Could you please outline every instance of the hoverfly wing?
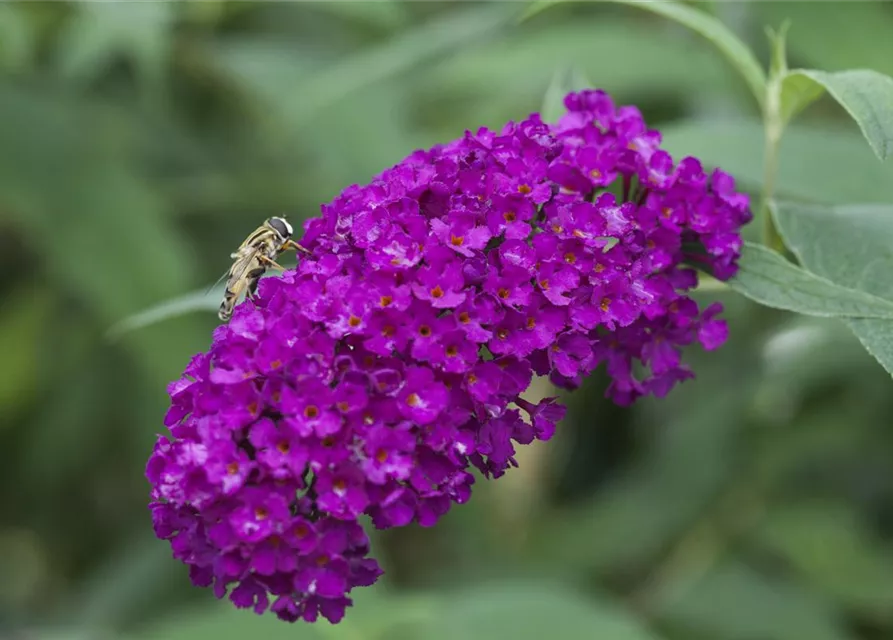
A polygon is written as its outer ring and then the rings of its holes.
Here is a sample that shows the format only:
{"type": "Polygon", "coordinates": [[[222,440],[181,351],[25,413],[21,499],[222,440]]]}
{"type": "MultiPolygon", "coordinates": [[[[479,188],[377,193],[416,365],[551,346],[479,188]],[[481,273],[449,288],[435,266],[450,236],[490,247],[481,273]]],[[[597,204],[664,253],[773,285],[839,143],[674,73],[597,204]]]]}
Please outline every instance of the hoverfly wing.
{"type": "Polygon", "coordinates": [[[228,278],[230,272],[229,270],[223,273],[222,273],[220,277],[212,284],[207,288],[204,294],[205,296],[209,295],[212,291],[214,289],[228,278]]]}

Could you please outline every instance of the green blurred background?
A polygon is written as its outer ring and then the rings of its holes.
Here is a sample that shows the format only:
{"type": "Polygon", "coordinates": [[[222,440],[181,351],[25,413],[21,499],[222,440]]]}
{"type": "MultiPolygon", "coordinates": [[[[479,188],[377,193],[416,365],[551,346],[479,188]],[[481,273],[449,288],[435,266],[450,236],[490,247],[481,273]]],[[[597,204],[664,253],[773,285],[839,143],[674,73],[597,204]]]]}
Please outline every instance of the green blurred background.
{"type": "MultiPolygon", "coordinates": [[[[362,182],[416,148],[455,138],[467,127],[496,126],[539,109],[554,79],[575,70],[625,103],[637,103],[675,154],[695,154],[730,171],[754,194],[762,184],[762,136],[755,106],[741,80],[706,41],[648,12],[608,4],[562,5],[518,26],[521,3],[209,3],[174,4],[2,3],[0,11],[0,639],[241,640],[256,632],[271,638],[400,639],[821,640],[893,638],[893,382],[841,324],[768,311],[724,291],[698,293],[700,299],[726,302],[732,337],[719,353],[689,352],[699,376],[664,399],[621,410],[601,398],[607,381],[598,374],[569,399],[571,410],[554,441],[519,452],[521,467],[497,482],[477,484],[473,499],[429,531],[414,527],[374,535],[374,547],[388,573],[376,587],[356,591],[356,605],[341,625],[289,625],[241,611],[190,585],[185,569],[151,533],[143,468],[166,407],[165,387],[195,352],[206,349],[217,316],[206,309],[108,339],[108,327],[152,305],[207,288],[228,266],[228,254],[262,218],[283,212],[302,221],[351,182],[362,182]]],[[[893,75],[893,7],[885,3],[722,3],[698,5],[717,15],[766,59],[764,27],[791,18],[790,65],[832,70],[863,66],[893,75]]],[[[881,165],[835,103],[823,99],[784,139],[778,193],[821,202],[893,202],[893,164],[881,165]]]]}

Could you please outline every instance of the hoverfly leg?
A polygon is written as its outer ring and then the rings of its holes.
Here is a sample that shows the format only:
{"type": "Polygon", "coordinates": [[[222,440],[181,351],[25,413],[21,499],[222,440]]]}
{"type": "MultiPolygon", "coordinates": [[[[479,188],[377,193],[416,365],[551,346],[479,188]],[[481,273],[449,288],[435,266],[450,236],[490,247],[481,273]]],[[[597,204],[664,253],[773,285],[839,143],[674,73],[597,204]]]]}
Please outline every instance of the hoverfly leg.
{"type": "Polygon", "coordinates": [[[290,240],[284,245],[284,249],[293,248],[298,252],[304,253],[309,255],[310,251],[295,241],[290,240]]]}
{"type": "Polygon", "coordinates": [[[285,268],[280,265],[274,260],[265,256],[259,256],[260,260],[267,266],[275,269],[281,271],[285,271],[285,268]]]}

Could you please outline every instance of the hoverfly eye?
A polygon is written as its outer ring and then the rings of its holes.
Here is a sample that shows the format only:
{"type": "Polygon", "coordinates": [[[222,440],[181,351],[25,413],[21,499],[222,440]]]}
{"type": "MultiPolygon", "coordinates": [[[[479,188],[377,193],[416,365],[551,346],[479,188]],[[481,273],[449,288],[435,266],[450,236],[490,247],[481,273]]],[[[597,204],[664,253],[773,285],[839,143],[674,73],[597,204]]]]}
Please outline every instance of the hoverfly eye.
{"type": "Polygon", "coordinates": [[[284,239],[289,239],[293,233],[293,228],[284,218],[274,217],[269,220],[268,224],[272,228],[284,239]]]}

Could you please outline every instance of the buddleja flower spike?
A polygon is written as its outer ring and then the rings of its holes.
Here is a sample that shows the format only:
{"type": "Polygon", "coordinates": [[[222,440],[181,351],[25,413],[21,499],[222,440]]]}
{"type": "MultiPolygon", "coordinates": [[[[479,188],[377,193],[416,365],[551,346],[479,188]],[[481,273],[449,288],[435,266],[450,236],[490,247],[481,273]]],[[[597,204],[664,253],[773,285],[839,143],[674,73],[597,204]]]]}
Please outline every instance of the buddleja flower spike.
{"type": "Polygon", "coordinates": [[[698,340],[708,350],[722,345],[728,333],[715,304],[703,310],[685,293],[697,284],[697,275],[684,261],[697,258],[720,280],[733,276],[741,247],[740,227],[751,219],[747,197],[735,192],[733,178],[718,170],[708,175],[694,157],[674,163],[634,106],[617,108],[601,90],[567,95],[567,114],[553,126],[534,115],[497,133],[483,128],[446,145],[416,152],[366,185],[349,187],[306,226],[302,244],[309,252],[294,271],[261,282],[256,298],[237,307],[230,323],[216,330],[210,350],[194,357],[181,379],[170,385],[169,436],[159,438],[147,467],[155,531],[189,567],[192,581],[259,613],[270,609],[283,620],[341,620],[352,588],[373,584],[381,573],[357,517],[367,513],[377,528],[434,524],[452,505],[470,499],[473,467],[494,479],[514,464],[515,445],[550,439],[565,410],[553,397],[534,404],[521,398],[535,374],[549,377],[557,386],[572,390],[603,361],[612,380],[607,394],[624,405],[647,393],[661,396],[693,373],[681,362],[680,348],[698,340]],[[635,361],[646,373],[633,376],[635,361]]]}

